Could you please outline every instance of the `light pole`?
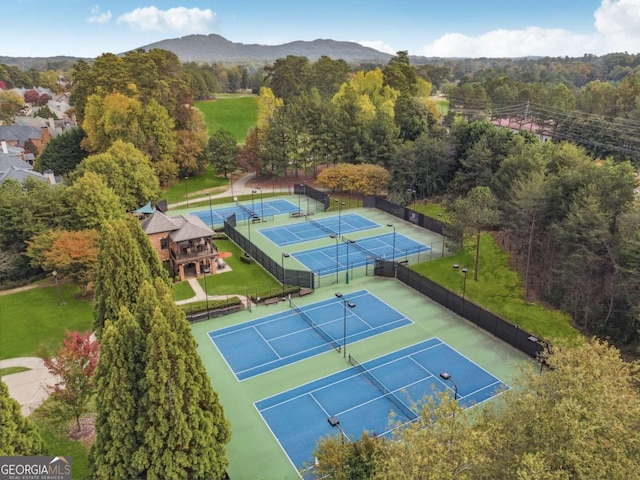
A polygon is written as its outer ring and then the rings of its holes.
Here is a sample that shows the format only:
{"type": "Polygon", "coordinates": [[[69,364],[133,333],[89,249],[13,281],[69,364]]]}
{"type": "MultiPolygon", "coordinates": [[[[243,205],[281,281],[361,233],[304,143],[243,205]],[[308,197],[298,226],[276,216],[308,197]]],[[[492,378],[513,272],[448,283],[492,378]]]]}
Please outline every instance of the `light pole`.
{"type": "Polygon", "coordinates": [[[339,239],[338,235],[332,234],[330,234],[329,237],[335,240],[336,244],[336,284],[339,283],[339,246],[338,248],[339,243],[339,239]]]}
{"type": "Polygon", "coordinates": [[[256,189],[259,190],[260,190],[260,196],[261,214],[261,220],[264,221],[264,217],[263,202],[263,192],[260,186],[257,186],[256,189]]]}
{"type": "Polygon", "coordinates": [[[251,199],[252,207],[251,209],[253,214],[255,214],[254,201],[254,194],[257,193],[255,189],[251,191],[251,199]]]}
{"type": "Polygon", "coordinates": [[[350,244],[354,244],[355,242],[354,240],[344,239],[343,241],[347,244],[346,261],[346,284],[349,284],[349,246],[350,244]]]}
{"type": "Polygon", "coordinates": [[[396,229],[394,225],[389,223],[388,225],[387,223],[387,227],[393,228],[393,244],[392,248],[393,248],[392,258],[392,262],[395,263],[395,254],[396,248],[395,250],[396,240],[396,229]]]}
{"type": "Polygon", "coordinates": [[[463,279],[463,285],[462,302],[461,315],[463,315],[464,311],[465,302],[466,284],[467,274],[468,270],[467,267],[463,267],[462,270],[461,270],[464,276],[463,279]]]}
{"type": "Polygon", "coordinates": [[[249,257],[250,259],[251,257],[251,251],[250,253],[251,247],[251,227],[252,217],[248,216],[247,215],[248,235],[248,242],[247,253],[249,257]]]}
{"type": "Polygon", "coordinates": [[[285,291],[285,274],[284,263],[284,259],[290,257],[290,253],[282,253],[281,258],[282,278],[282,293],[284,297],[285,291]]]}
{"type": "Polygon", "coordinates": [[[307,207],[306,212],[309,213],[309,198],[307,194],[307,186],[306,181],[307,180],[303,181],[304,192],[305,198],[306,196],[307,207]]]}
{"type": "Polygon", "coordinates": [[[210,215],[210,226],[213,231],[213,224],[212,209],[211,198],[211,194],[209,193],[207,193],[209,203],[210,215]]]}
{"type": "Polygon", "coordinates": [[[337,427],[340,433],[342,441],[343,446],[344,444],[344,439],[345,435],[344,432],[340,426],[340,422],[338,418],[335,416],[331,416],[327,418],[329,423],[332,427],[337,427]]]}
{"type": "Polygon", "coordinates": [[[338,232],[338,236],[342,235],[341,234],[341,214],[342,206],[346,205],[345,202],[343,202],[338,199],[334,199],[335,202],[338,202],[339,206],[339,215],[338,232]]]}
{"type": "Polygon", "coordinates": [[[52,273],[56,286],[57,295],[58,299],[58,304],[61,305],[63,304],[60,290],[57,272],[55,269],[52,273]]]}
{"type": "Polygon", "coordinates": [[[301,211],[301,195],[302,194],[298,193],[298,212],[300,215],[301,211]]]}
{"type": "Polygon", "coordinates": [[[448,372],[442,372],[438,375],[444,380],[453,382],[454,388],[454,400],[457,400],[458,392],[458,388],[456,383],[448,372]]]}
{"type": "MultiPolygon", "coordinates": [[[[204,287],[205,293],[206,306],[207,314],[207,319],[210,319],[209,306],[208,298],[207,279],[207,274],[205,270],[204,274],[204,278],[205,288],[204,287]]],[[[211,265],[209,265],[209,268],[211,268],[211,265]]]]}
{"type": "Polygon", "coordinates": [[[188,176],[185,176],[185,195],[186,205],[188,209],[189,207],[188,194],[188,188],[187,184],[188,176]]]}
{"type": "Polygon", "coordinates": [[[344,310],[343,319],[343,357],[346,358],[346,348],[347,330],[346,326],[347,308],[348,307],[352,309],[356,307],[355,303],[347,301],[341,292],[336,292],[335,295],[336,297],[341,299],[343,303],[344,310]]]}

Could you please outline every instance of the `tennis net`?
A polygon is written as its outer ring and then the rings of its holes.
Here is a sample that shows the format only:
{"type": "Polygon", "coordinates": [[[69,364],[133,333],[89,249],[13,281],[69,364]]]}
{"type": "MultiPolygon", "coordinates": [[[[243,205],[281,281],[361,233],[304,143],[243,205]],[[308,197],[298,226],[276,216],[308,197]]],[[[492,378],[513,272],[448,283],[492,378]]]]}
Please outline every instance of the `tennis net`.
{"type": "Polygon", "coordinates": [[[305,219],[313,225],[321,229],[330,234],[335,235],[336,235],[336,232],[330,228],[320,222],[316,221],[312,219],[307,215],[306,217],[305,215],[305,219]]]}
{"type": "Polygon", "coordinates": [[[294,303],[290,297],[289,301],[290,307],[299,315],[320,335],[336,350],[339,352],[341,351],[341,347],[339,343],[320,326],[316,322],[312,320],[310,316],[294,303]]]}
{"type": "Polygon", "coordinates": [[[349,356],[348,362],[375,387],[390,401],[410,420],[414,420],[418,418],[418,415],[414,412],[401,400],[385,386],[365,367],[350,354],[349,356]]]}
{"type": "Polygon", "coordinates": [[[242,209],[248,214],[248,218],[252,218],[257,217],[257,214],[253,211],[242,204],[238,201],[236,201],[236,205],[240,207],[242,209]]]}
{"type": "MultiPolygon", "coordinates": [[[[376,254],[372,251],[362,246],[356,241],[353,242],[349,244],[359,249],[362,252],[374,258],[380,260],[382,257],[380,255],[376,254]]],[[[344,242],[345,238],[343,235],[343,240],[344,242]]]]}

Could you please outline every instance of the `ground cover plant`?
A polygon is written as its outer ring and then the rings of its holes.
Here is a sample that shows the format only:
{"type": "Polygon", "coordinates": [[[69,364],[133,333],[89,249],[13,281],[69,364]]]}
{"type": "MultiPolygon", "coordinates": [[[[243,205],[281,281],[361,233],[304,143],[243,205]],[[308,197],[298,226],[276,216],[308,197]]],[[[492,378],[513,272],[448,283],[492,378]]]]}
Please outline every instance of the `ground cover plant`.
{"type": "Polygon", "coordinates": [[[451,256],[429,262],[413,265],[412,269],[459,295],[465,290],[465,298],[499,315],[535,335],[547,340],[575,343],[581,339],[581,333],[572,326],[569,315],[533,302],[529,302],[524,299],[524,288],[519,274],[509,266],[509,254],[500,249],[491,235],[487,233],[481,235],[480,261],[480,269],[478,281],[473,280],[474,247],[475,239],[465,244],[465,248],[451,256]],[[451,268],[455,264],[468,267],[466,283],[460,269],[451,268]]]}

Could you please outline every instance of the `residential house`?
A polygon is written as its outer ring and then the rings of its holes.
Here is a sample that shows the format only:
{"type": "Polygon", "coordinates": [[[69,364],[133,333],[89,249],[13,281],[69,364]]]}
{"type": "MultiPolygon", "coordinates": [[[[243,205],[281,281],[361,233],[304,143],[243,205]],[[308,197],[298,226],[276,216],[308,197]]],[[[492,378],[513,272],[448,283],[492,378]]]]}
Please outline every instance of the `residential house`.
{"type": "Polygon", "coordinates": [[[141,225],[162,262],[168,263],[175,275],[181,282],[188,277],[198,276],[204,273],[209,273],[215,270],[218,251],[211,237],[216,233],[198,217],[193,215],[182,215],[170,217],[159,211],[156,211],[142,220],[141,225]]]}
{"type": "Polygon", "coordinates": [[[23,148],[19,147],[10,146],[4,141],[0,141],[0,184],[9,179],[15,180],[22,184],[29,178],[38,181],[43,181],[52,184],[58,183],[54,176],[52,171],[48,171],[43,174],[33,170],[33,155],[25,152],[23,148]]]}
{"type": "Polygon", "coordinates": [[[24,125],[11,124],[13,125],[0,125],[0,141],[6,142],[8,146],[19,147],[25,148],[25,142],[30,140],[38,150],[40,153],[46,146],[50,139],[50,134],[48,126],[37,127],[24,125]]]}

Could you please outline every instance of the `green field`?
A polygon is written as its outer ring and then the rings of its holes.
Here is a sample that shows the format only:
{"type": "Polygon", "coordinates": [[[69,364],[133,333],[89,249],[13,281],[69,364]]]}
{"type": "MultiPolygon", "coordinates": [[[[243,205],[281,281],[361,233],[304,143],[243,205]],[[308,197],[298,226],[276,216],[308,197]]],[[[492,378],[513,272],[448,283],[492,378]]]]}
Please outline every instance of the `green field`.
{"type": "Polygon", "coordinates": [[[61,344],[66,332],[74,330],[83,331],[90,330],[93,319],[92,304],[90,300],[78,297],[79,291],[77,286],[70,284],[60,285],[60,292],[63,304],[59,305],[56,288],[52,286],[33,289],[0,296],[0,312],[2,312],[0,324],[0,359],[28,356],[37,356],[39,348],[43,348],[50,352],[57,350],[61,344]]]}
{"type": "Polygon", "coordinates": [[[230,132],[236,139],[239,143],[243,142],[250,129],[256,125],[258,116],[258,96],[234,95],[218,95],[217,100],[201,101],[195,102],[196,107],[203,113],[208,132],[210,135],[217,130],[224,129],[230,132]]]}

